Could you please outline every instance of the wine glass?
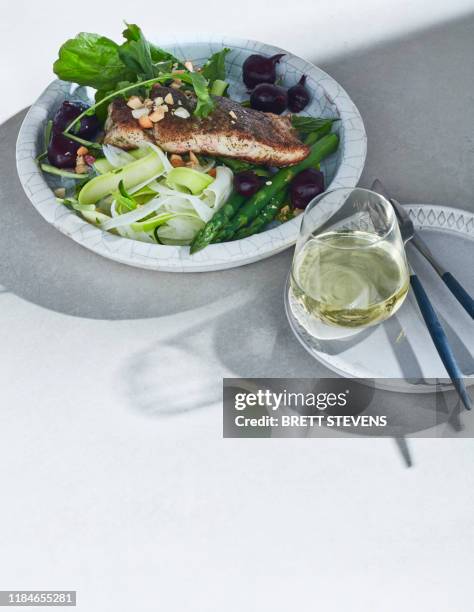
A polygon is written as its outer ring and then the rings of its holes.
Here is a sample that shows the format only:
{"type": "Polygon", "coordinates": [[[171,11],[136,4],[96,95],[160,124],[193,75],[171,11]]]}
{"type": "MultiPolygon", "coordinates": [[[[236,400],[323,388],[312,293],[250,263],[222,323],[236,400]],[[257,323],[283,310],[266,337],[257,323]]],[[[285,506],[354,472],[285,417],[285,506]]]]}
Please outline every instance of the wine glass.
{"type": "Polygon", "coordinates": [[[321,194],[308,205],[304,214],[291,268],[290,282],[293,294],[310,318],[314,318],[326,325],[342,328],[360,329],[384,321],[398,310],[406,297],[409,286],[409,272],[403,244],[395,214],[391,205],[383,196],[369,190],[360,188],[340,188],[321,194]]]}

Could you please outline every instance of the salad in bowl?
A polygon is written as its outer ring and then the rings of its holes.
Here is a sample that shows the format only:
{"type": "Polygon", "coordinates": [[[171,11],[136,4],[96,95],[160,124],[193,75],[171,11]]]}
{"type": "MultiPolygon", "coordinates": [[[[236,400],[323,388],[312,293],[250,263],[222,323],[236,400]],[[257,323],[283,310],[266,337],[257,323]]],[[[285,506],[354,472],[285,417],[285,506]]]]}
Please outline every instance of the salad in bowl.
{"type": "Polygon", "coordinates": [[[58,78],[31,109],[20,132],[17,155],[20,178],[34,205],[38,200],[26,175],[34,169],[51,193],[37,208],[58,227],[89,248],[123,262],[163,270],[200,270],[224,268],[260,259],[289,246],[296,239],[298,216],[312,199],[330,186],[355,186],[365,159],[365,134],[359,114],[343,90],[326,75],[316,83],[314,66],[279,50],[259,44],[243,48],[230,41],[159,47],[147,40],[138,25],[126,24],[121,44],[97,34],[82,33],[64,43],[52,68],[58,78]]]}

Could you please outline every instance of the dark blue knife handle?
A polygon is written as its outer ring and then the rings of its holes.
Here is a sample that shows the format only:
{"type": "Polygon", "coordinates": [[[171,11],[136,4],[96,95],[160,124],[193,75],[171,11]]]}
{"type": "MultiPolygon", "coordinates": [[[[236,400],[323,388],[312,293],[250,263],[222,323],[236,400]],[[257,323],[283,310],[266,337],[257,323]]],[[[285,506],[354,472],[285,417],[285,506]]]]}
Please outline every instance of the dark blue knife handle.
{"type": "Polygon", "coordinates": [[[474,300],[450,272],[445,272],[442,276],[443,280],[452,293],[470,316],[474,319],[474,300]]]}
{"type": "Polygon", "coordinates": [[[431,337],[441,359],[465,407],[469,410],[471,409],[471,399],[465,387],[463,380],[463,375],[456,361],[448,340],[435,311],[420,281],[416,275],[412,274],[410,277],[410,282],[416,298],[419,307],[431,337]]]}

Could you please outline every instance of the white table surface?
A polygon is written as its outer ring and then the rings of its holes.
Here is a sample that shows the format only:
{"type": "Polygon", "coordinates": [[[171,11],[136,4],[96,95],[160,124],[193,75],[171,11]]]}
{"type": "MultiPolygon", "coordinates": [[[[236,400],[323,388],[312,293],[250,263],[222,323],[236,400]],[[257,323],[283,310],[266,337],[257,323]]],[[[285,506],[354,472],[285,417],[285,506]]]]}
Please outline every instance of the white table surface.
{"type": "MultiPolygon", "coordinates": [[[[90,254],[45,223],[28,203],[15,176],[13,144],[23,113],[18,113],[0,127],[0,298],[2,352],[0,428],[0,589],[77,589],[79,609],[89,612],[172,611],[298,611],[467,612],[472,609],[469,587],[473,563],[474,446],[471,440],[410,440],[408,450],[414,466],[408,470],[401,450],[390,440],[223,440],[221,436],[221,381],[223,376],[323,376],[326,370],[312,362],[291,334],[283,316],[281,294],[290,252],[242,269],[205,275],[175,276],[130,269],[90,254]],[[175,415],[162,416],[162,408],[175,409],[175,415]],[[241,336],[246,322],[253,333],[241,336]]],[[[462,15],[471,2],[440,2],[403,1],[350,3],[337,0],[324,7],[305,0],[294,10],[286,3],[241,2],[224,6],[209,2],[137,7],[124,2],[47,3],[17,2],[10,4],[1,23],[0,50],[4,82],[1,121],[28,104],[51,78],[50,66],[59,43],[82,28],[117,36],[122,16],[143,25],[158,38],[172,18],[188,34],[197,28],[257,38],[279,44],[318,62],[347,88],[363,115],[369,136],[369,156],[362,186],[379,175],[401,200],[440,203],[473,210],[473,85],[474,17],[462,15]]]]}

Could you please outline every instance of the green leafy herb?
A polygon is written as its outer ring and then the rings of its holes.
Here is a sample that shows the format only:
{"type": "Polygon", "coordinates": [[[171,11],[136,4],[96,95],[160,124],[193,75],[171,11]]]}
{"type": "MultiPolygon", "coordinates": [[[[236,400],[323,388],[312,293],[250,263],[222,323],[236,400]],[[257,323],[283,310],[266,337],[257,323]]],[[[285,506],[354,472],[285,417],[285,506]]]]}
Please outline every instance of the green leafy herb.
{"type": "Polygon", "coordinates": [[[179,76],[180,79],[191,84],[197,97],[197,105],[194,113],[199,117],[205,117],[211,113],[214,108],[214,103],[209,93],[208,87],[208,83],[201,73],[194,72],[189,72],[179,76]]]}
{"type": "Polygon", "coordinates": [[[82,32],[73,39],[68,40],[60,47],[59,56],[53,66],[53,71],[60,79],[106,91],[113,89],[119,81],[134,80],[134,74],[121,59],[118,45],[108,38],[95,34],[82,32]]]}
{"type": "Polygon", "coordinates": [[[230,84],[226,82],[219,79],[216,79],[212,84],[210,90],[211,95],[224,96],[226,95],[226,92],[230,84]]]}
{"type": "Polygon", "coordinates": [[[119,47],[119,55],[124,64],[141,79],[149,79],[156,76],[152,60],[150,45],[143,35],[141,30],[136,24],[126,24],[127,26],[123,33],[126,42],[119,47]]]}
{"type": "Polygon", "coordinates": [[[226,55],[230,52],[230,48],[225,48],[220,51],[213,54],[206,63],[203,67],[201,73],[211,84],[216,80],[225,81],[226,74],[225,65],[225,59],[226,55]]]}
{"type": "MultiPolygon", "coordinates": [[[[207,116],[215,107],[209,93],[209,78],[200,73],[188,72],[173,74],[173,70],[184,67],[183,63],[170,53],[148,42],[139,27],[134,24],[127,24],[123,34],[125,41],[121,46],[111,40],[98,34],[82,33],[64,43],[60,49],[58,58],[53,67],[54,72],[60,79],[97,89],[95,103],[83,116],[97,113],[101,121],[105,119],[106,110],[102,103],[124,93],[141,95],[148,92],[151,85],[157,82],[164,82],[178,78],[193,87],[197,98],[196,115],[202,117],[207,116]]],[[[220,52],[210,58],[208,69],[210,76],[225,73],[224,58],[226,53],[220,52]]],[[[72,123],[66,131],[71,131],[72,123]]]]}
{"type": "Polygon", "coordinates": [[[126,40],[119,48],[119,54],[125,65],[143,80],[152,78],[164,72],[169,72],[172,68],[174,64],[178,67],[182,66],[181,62],[171,54],[156,46],[151,44],[144,36],[140,27],[135,24],[126,24],[127,28],[123,31],[123,35],[126,40]]]}
{"type": "Polygon", "coordinates": [[[338,118],[318,118],[308,117],[304,116],[292,115],[291,119],[292,125],[296,130],[302,133],[309,133],[314,131],[318,131],[322,128],[327,126],[331,126],[335,122],[339,120],[338,118]]]}

